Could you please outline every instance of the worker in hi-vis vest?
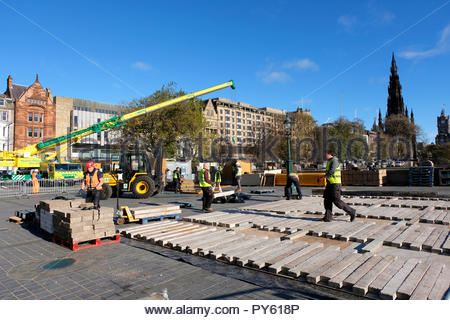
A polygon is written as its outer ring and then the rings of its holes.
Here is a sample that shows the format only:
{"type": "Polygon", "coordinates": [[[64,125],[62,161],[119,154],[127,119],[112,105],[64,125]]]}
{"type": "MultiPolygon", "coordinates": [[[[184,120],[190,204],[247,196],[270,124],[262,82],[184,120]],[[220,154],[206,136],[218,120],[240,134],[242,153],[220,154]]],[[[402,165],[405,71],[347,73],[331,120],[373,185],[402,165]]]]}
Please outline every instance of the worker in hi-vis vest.
{"type": "Polygon", "coordinates": [[[31,170],[31,176],[33,191],[34,194],[38,194],[39,192],[39,182],[38,180],[42,178],[39,176],[39,172],[38,169],[33,169],[35,170],[31,170]]]}
{"type": "Polygon", "coordinates": [[[219,192],[222,192],[221,184],[222,178],[222,173],[223,167],[220,165],[219,165],[215,173],[214,183],[213,187],[213,191],[214,191],[216,186],[218,187],[219,192]]]}
{"type": "Polygon", "coordinates": [[[202,208],[204,212],[211,212],[213,211],[211,207],[212,202],[214,193],[213,194],[212,182],[210,179],[209,168],[209,164],[204,163],[203,168],[200,172],[199,177],[199,184],[202,190],[203,196],[202,201],[203,199],[203,204],[202,208]]]}
{"type": "Polygon", "coordinates": [[[243,173],[242,170],[240,163],[241,162],[236,162],[236,182],[238,187],[237,187],[236,191],[239,192],[241,191],[241,178],[243,173]]]}
{"type": "Polygon", "coordinates": [[[173,171],[173,182],[175,185],[175,193],[181,193],[181,171],[179,167],[175,167],[177,168],[173,171]]]}
{"type": "Polygon", "coordinates": [[[326,178],[326,185],[325,190],[323,195],[324,199],[325,215],[322,221],[328,222],[332,221],[332,207],[334,203],[338,208],[343,209],[346,213],[350,215],[350,222],[354,221],[356,213],[356,210],[352,208],[347,204],[341,200],[341,165],[336,157],[334,157],[334,151],[329,149],[326,153],[327,162],[326,171],[325,175],[319,178],[320,181],[326,178]]]}
{"type": "Polygon", "coordinates": [[[88,161],[86,164],[87,171],[85,172],[84,177],[81,188],[82,190],[87,189],[86,198],[86,203],[93,202],[94,206],[94,209],[100,209],[100,198],[102,190],[103,180],[103,176],[102,172],[95,168],[93,161],[88,161]]]}

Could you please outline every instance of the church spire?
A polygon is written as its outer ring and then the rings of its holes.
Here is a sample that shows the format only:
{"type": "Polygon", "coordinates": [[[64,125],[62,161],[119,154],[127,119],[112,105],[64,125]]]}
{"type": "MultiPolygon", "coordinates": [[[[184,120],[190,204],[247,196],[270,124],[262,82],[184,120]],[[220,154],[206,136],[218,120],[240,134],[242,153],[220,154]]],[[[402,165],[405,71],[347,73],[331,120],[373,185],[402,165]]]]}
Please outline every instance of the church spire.
{"type": "Polygon", "coordinates": [[[402,88],[400,84],[397,66],[393,52],[392,58],[390,71],[391,71],[388,90],[387,112],[386,116],[388,117],[395,114],[404,114],[404,104],[402,96],[402,88]]]}
{"type": "Polygon", "coordinates": [[[411,110],[410,117],[411,123],[414,123],[414,114],[412,108],[411,110]]]}
{"type": "Polygon", "coordinates": [[[384,127],[383,126],[381,111],[379,108],[378,121],[378,126],[379,130],[383,130],[384,127]]]}
{"type": "Polygon", "coordinates": [[[408,119],[409,114],[408,113],[408,109],[406,105],[405,108],[405,115],[408,119]]]}

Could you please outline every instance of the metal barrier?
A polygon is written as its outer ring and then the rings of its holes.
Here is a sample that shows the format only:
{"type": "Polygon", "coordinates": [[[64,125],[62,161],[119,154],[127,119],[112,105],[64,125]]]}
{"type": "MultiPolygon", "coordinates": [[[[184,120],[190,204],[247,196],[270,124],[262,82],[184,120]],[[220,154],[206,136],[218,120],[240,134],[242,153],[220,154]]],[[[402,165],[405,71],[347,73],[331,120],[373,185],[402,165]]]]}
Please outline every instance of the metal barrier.
{"type": "Polygon", "coordinates": [[[36,182],[40,183],[38,189],[35,181],[35,184],[33,188],[33,181],[29,180],[23,181],[0,181],[0,198],[19,197],[26,197],[35,194],[45,194],[60,195],[79,190],[82,183],[82,179],[69,179],[59,180],[41,179],[36,182]]]}

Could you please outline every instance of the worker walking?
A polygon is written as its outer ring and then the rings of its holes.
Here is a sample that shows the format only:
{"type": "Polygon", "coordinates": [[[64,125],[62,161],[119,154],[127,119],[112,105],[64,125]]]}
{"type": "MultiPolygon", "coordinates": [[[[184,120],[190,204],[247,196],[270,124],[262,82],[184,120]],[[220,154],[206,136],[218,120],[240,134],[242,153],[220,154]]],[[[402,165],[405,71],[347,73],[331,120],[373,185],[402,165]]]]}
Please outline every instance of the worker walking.
{"type": "Polygon", "coordinates": [[[39,192],[39,182],[38,180],[42,178],[39,176],[39,172],[38,169],[34,169],[32,170],[31,171],[31,177],[33,190],[33,194],[38,194],[39,192]]]}
{"type": "Polygon", "coordinates": [[[100,209],[100,198],[102,190],[103,180],[103,176],[102,172],[95,168],[93,161],[88,161],[86,164],[87,171],[84,173],[84,177],[81,188],[82,190],[87,189],[86,198],[86,203],[93,202],[94,206],[94,209],[100,209]]]}
{"type": "Polygon", "coordinates": [[[354,221],[356,214],[356,210],[352,208],[347,204],[341,200],[341,165],[336,157],[334,157],[334,151],[329,149],[326,153],[327,161],[326,172],[324,176],[320,177],[319,180],[326,178],[326,185],[325,190],[323,195],[324,199],[325,215],[322,221],[328,222],[332,221],[332,207],[334,203],[338,208],[343,209],[346,213],[350,215],[350,222],[354,221]]]}
{"type": "Polygon", "coordinates": [[[211,207],[212,202],[214,193],[213,194],[212,183],[210,179],[209,168],[209,164],[204,164],[199,176],[199,183],[202,190],[203,196],[202,201],[203,199],[203,204],[202,208],[204,212],[211,212],[213,211],[211,207]]]}
{"type": "Polygon", "coordinates": [[[237,186],[238,186],[236,190],[237,192],[241,192],[241,185],[242,169],[240,163],[241,162],[236,162],[236,178],[237,186]]]}
{"type": "Polygon", "coordinates": [[[296,189],[298,195],[298,199],[300,200],[302,199],[302,195],[300,186],[299,181],[298,174],[294,172],[291,172],[291,173],[287,175],[287,182],[285,188],[285,195],[287,200],[290,200],[291,198],[292,189],[291,189],[293,184],[294,185],[296,189]]]}
{"type": "Polygon", "coordinates": [[[175,185],[175,193],[180,193],[181,195],[181,172],[179,167],[177,167],[173,172],[173,181],[175,185]]]}
{"type": "Polygon", "coordinates": [[[213,191],[214,191],[216,186],[218,186],[219,192],[222,192],[221,184],[222,178],[222,173],[223,167],[220,165],[219,165],[216,170],[215,175],[213,191]]]}

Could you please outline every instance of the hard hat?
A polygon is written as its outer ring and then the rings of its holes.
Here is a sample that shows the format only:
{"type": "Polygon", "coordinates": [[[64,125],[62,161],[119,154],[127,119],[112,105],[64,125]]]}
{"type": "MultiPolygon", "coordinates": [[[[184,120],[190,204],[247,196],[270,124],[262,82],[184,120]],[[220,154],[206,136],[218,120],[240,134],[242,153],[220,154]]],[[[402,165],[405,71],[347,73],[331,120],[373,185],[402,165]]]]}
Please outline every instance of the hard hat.
{"type": "Polygon", "coordinates": [[[86,164],[86,166],[87,168],[94,167],[94,162],[92,161],[88,161],[86,164]]]}

